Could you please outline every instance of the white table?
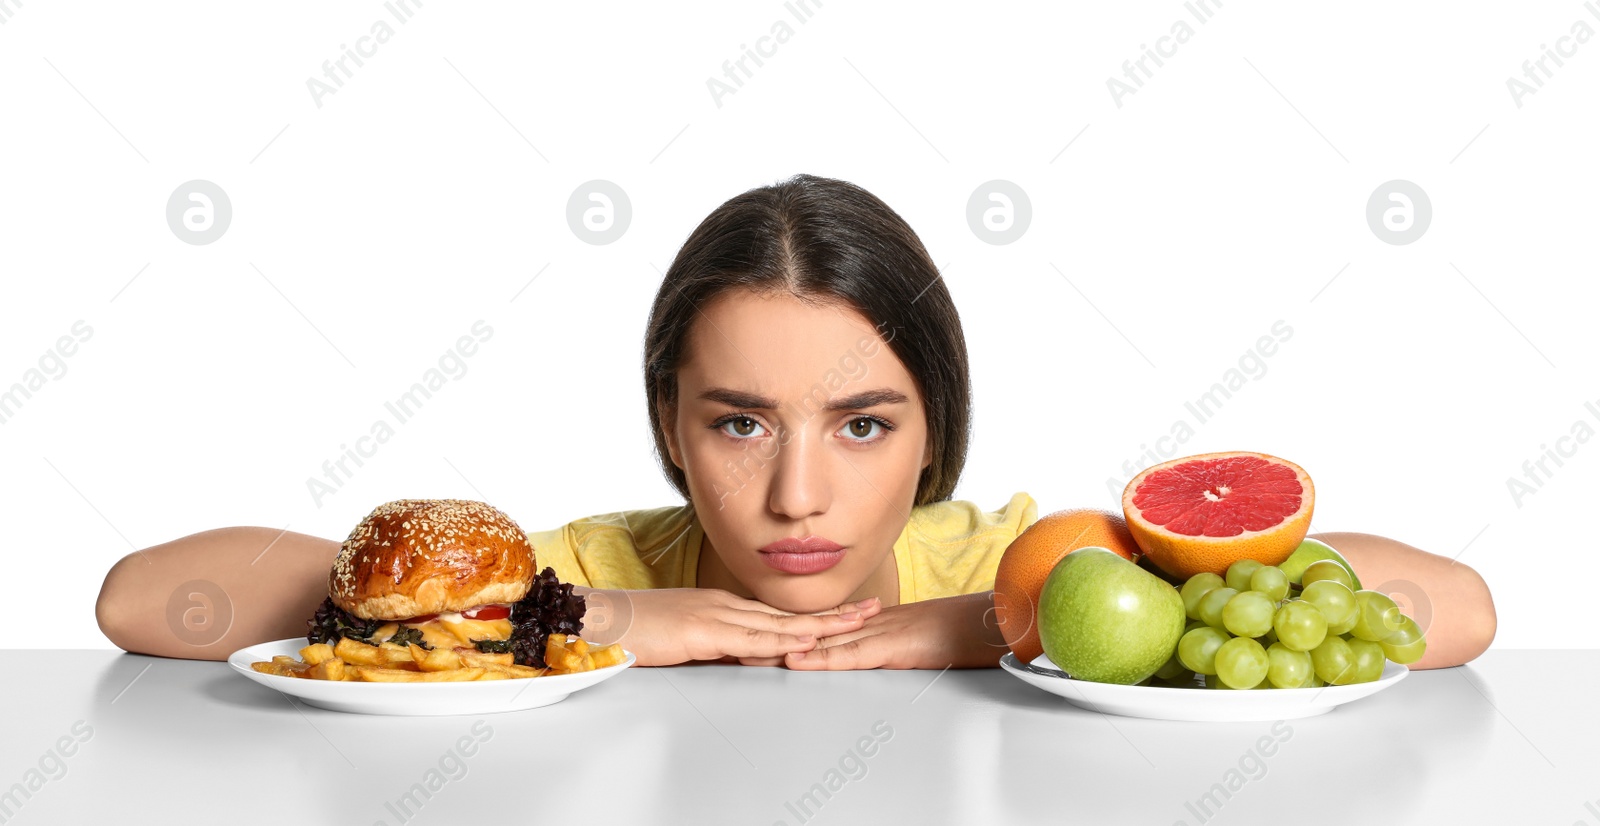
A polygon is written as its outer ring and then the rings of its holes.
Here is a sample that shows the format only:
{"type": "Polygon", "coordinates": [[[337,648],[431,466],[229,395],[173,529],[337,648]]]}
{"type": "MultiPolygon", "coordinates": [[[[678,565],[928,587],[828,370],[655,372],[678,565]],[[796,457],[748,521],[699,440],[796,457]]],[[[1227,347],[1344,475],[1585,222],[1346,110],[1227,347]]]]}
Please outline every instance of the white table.
{"type": "Polygon", "coordinates": [[[81,650],[7,652],[0,788],[0,823],[331,823],[490,824],[513,823],[966,823],[1251,823],[1293,815],[1307,822],[1600,824],[1599,652],[1492,651],[1465,668],[1415,672],[1393,689],[1322,716],[1276,724],[1279,743],[1260,749],[1274,723],[1214,724],[1147,721],[1085,712],[997,670],[815,673],[724,665],[633,670],[546,708],[480,717],[395,718],[341,714],[305,706],[230,672],[227,665],[81,650]],[[32,780],[37,789],[25,798],[11,785],[32,780]]]}

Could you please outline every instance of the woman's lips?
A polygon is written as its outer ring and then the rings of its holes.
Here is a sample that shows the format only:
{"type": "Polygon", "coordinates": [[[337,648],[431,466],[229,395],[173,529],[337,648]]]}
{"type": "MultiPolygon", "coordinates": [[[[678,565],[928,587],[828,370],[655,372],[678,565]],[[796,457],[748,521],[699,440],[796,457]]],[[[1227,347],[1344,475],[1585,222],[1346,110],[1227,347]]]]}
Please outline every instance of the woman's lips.
{"type": "Polygon", "coordinates": [[[809,536],[802,538],[787,538],[770,543],[759,550],[762,560],[771,567],[782,572],[794,574],[808,574],[826,570],[839,562],[844,556],[844,546],[821,537],[809,536]]]}

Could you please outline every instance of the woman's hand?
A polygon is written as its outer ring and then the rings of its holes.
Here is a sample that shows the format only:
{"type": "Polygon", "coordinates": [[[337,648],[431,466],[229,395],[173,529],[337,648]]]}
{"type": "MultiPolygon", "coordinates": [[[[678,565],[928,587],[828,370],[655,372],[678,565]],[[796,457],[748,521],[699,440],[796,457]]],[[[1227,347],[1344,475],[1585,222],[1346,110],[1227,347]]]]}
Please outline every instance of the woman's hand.
{"type": "Polygon", "coordinates": [[[795,670],[838,670],[883,668],[906,669],[943,669],[949,667],[994,667],[1008,649],[993,619],[992,592],[929,600],[891,607],[866,620],[861,628],[821,637],[814,649],[785,654],[784,664],[795,670]]]}
{"type": "Polygon", "coordinates": [[[621,642],[625,649],[635,654],[641,666],[667,666],[691,661],[718,660],[755,665],[780,665],[787,654],[812,650],[819,639],[859,631],[867,620],[883,609],[876,599],[840,606],[819,614],[787,614],[759,601],[742,598],[720,589],[680,588],[643,590],[607,590],[577,589],[586,599],[583,637],[594,645],[621,642]]]}

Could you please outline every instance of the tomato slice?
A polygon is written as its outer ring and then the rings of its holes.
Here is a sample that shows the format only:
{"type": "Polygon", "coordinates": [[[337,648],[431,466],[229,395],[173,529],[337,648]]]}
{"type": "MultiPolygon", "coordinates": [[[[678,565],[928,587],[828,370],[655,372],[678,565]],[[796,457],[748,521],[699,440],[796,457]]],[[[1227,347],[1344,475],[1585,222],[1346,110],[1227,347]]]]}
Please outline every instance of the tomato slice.
{"type": "MultiPolygon", "coordinates": [[[[511,612],[510,605],[491,604],[461,612],[461,616],[468,619],[489,621],[509,618],[511,612]]],[[[437,619],[439,615],[435,613],[395,621],[403,624],[419,625],[437,619]]]]}

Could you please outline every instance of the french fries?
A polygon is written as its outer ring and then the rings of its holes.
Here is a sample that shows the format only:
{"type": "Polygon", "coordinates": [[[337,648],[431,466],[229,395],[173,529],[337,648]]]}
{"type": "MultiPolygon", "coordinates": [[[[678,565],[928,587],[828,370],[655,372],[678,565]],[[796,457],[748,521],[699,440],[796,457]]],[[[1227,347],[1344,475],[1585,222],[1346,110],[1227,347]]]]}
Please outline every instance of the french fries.
{"type": "Polygon", "coordinates": [[[409,646],[413,660],[420,670],[426,672],[438,672],[463,668],[463,661],[456,649],[447,649],[441,648],[429,650],[414,644],[409,646]]]}
{"type": "Polygon", "coordinates": [[[358,679],[369,682],[456,682],[477,680],[484,675],[486,669],[465,667],[446,671],[418,672],[374,666],[356,665],[354,669],[358,679]]]}
{"type": "Polygon", "coordinates": [[[323,661],[312,666],[304,674],[306,678],[340,681],[345,679],[346,664],[342,659],[334,658],[323,661]]]}
{"type": "MultiPolygon", "coordinates": [[[[408,648],[397,645],[383,644],[376,646],[369,645],[347,638],[341,638],[333,649],[333,653],[340,659],[352,664],[379,666],[386,666],[399,663],[414,663],[413,658],[408,648]]],[[[303,660],[305,649],[301,649],[303,660]]]]}
{"type": "Polygon", "coordinates": [[[269,661],[251,663],[256,672],[306,679],[396,683],[456,682],[528,678],[590,671],[615,665],[626,660],[620,644],[592,647],[579,637],[554,633],[548,638],[545,655],[547,668],[537,668],[516,664],[511,653],[487,653],[470,646],[424,648],[416,644],[404,645],[386,642],[374,646],[343,637],[336,644],[318,643],[302,647],[299,660],[279,654],[269,661]]]}
{"type": "Polygon", "coordinates": [[[621,645],[616,643],[596,648],[592,647],[584,639],[564,634],[551,634],[547,641],[545,657],[547,665],[557,673],[569,673],[595,670],[622,663],[626,658],[621,645]]]}
{"type": "Polygon", "coordinates": [[[614,643],[598,648],[591,648],[589,654],[593,669],[598,670],[622,663],[626,660],[626,656],[620,644],[614,643]]]}
{"type": "Polygon", "coordinates": [[[491,653],[481,652],[473,648],[461,648],[457,650],[463,662],[469,666],[504,665],[512,665],[515,657],[510,653],[491,653]]]}
{"type": "Polygon", "coordinates": [[[301,657],[307,664],[316,665],[336,658],[333,647],[324,642],[303,647],[300,652],[301,657]]]}

